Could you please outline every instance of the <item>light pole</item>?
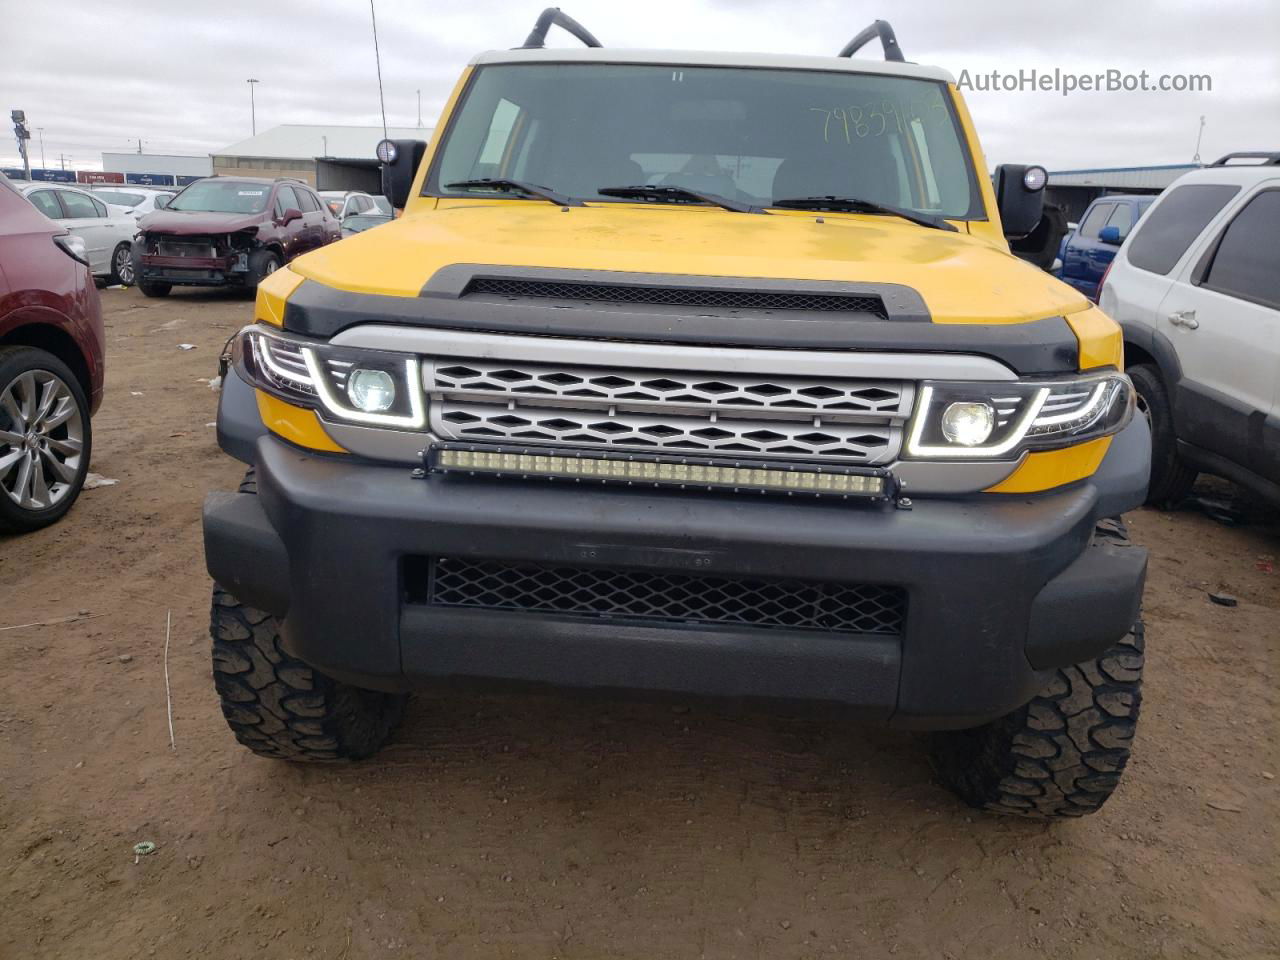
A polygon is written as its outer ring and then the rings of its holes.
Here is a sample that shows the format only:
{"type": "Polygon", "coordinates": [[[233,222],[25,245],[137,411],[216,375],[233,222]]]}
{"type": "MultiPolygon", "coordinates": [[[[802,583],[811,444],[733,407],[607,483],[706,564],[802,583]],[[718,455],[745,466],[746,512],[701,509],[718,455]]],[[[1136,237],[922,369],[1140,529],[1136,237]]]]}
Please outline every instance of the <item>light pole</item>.
{"type": "Polygon", "coordinates": [[[261,81],[256,79],[250,78],[246,81],[250,85],[251,101],[251,124],[252,134],[256,137],[256,110],[254,96],[254,86],[261,81]]]}
{"type": "Polygon", "coordinates": [[[39,136],[39,140],[41,155],[41,167],[45,168],[45,157],[43,143],[43,128],[37,128],[39,136]]]}

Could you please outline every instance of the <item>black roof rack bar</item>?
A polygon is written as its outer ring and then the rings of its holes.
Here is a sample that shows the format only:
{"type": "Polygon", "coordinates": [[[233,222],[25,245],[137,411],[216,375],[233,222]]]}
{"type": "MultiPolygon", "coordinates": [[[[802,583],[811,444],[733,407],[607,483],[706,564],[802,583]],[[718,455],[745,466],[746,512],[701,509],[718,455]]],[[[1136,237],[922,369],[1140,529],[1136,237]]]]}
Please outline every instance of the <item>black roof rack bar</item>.
{"type": "Polygon", "coordinates": [[[1263,162],[1257,165],[1263,166],[1272,165],[1280,165],[1280,152],[1254,151],[1236,152],[1226,154],[1215,161],[1209,166],[1227,166],[1230,160],[1245,159],[1255,159],[1263,162]]]}
{"type": "Polygon", "coordinates": [[[881,42],[885,61],[903,62],[904,58],[893,29],[887,21],[879,19],[856,35],[839,53],[838,57],[850,57],[870,41],[878,36],[881,42]]]}
{"type": "Polygon", "coordinates": [[[545,47],[546,36],[551,26],[556,24],[589,47],[602,47],[601,42],[582,25],[558,8],[548,7],[540,14],[533,28],[520,49],[540,49],[545,47]]]}

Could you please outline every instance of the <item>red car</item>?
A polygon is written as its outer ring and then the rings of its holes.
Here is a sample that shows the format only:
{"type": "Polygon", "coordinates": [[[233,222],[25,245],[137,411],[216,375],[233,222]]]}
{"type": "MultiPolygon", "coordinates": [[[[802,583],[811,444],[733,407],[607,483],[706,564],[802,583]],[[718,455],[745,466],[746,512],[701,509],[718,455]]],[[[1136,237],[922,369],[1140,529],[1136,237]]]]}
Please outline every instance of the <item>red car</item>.
{"type": "Polygon", "coordinates": [[[0,533],[27,532],[55,522],[69,510],[82,488],[91,455],[91,416],[100,407],[103,391],[104,334],[100,303],[83,242],[42,214],[0,174],[0,533]]]}
{"type": "Polygon", "coordinates": [[[159,210],[142,218],[133,248],[135,282],[146,297],[166,296],[174,286],[238,287],[252,292],[261,279],[297,256],[342,238],[339,222],[311,188],[299,180],[231,177],[210,177],[192,183],[159,210]]]}

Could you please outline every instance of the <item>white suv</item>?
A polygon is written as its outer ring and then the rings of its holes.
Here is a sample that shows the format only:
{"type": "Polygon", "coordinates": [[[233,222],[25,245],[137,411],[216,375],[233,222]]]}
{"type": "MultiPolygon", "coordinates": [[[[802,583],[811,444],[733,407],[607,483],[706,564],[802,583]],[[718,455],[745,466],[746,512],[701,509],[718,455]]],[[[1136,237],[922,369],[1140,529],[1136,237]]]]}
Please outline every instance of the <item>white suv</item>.
{"type": "Polygon", "coordinates": [[[1137,389],[1139,407],[1149,418],[1153,436],[1153,457],[1148,502],[1167,503],[1183,498],[1200,471],[1224,476],[1265,498],[1280,503],[1280,153],[1236,153],[1181,177],[1162,194],[1118,253],[1101,287],[1100,306],[1124,328],[1126,368],[1137,389]]]}

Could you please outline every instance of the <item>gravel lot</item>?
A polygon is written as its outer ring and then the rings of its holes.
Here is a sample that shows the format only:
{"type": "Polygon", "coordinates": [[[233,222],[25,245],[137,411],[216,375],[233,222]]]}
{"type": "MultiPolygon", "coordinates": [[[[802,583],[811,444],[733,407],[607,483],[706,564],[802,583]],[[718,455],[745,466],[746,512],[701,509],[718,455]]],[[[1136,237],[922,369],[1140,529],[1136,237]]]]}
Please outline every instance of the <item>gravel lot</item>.
{"type": "Polygon", "coordinates": [[[120,483],[89,491],[60,526],[0,544],[0,957],[25,958],[702,957],[836,957],[1023,958],[1272,957],[1280,955],[1280,758],[1277,754],[1280,576],[1270,571],[1280,547],[1274,516],[1230,529],[1197,512],[1140,511],[1129,518],[1135,539],[1149,547],[1147,686],[1136,751],[1123,787],[1098,817],[1054,826],[977,815],[932,782],[918,737],[856,727],[840,710],[460,691],[414,701],[397,740],[375,762],[307,769],[257,759],[234,743],[213,699],[207,629],[210,584],[202,564],[199,506],[206,490],[233,489],[243,470],[214,445],[215,394],[206,386],[224,339],[251,316],[247,301],[191,291],[152,301],[131,290],[103,290],[108,339],[108,396],[95,425],[94,471],[120,483]],[[170,611],[175,750],[169,748],[164,671],[165,623],[170,611]],[[1234,609],[1210,604],[1207,590],[1226,590],[1240,598],[1234,609]],[[133,844],[147,839],[158,848],[135,863],[133,844]]]}

